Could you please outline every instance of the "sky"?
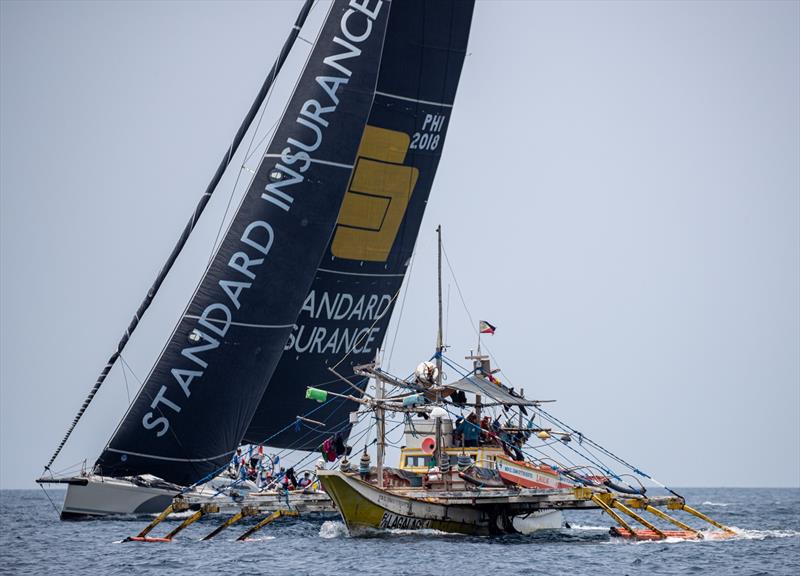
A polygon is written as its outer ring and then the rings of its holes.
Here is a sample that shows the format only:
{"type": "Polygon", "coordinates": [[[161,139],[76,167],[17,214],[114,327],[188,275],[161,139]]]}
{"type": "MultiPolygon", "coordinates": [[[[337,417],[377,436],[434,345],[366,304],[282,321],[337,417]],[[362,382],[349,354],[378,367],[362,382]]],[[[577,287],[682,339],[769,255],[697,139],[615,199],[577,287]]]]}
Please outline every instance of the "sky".
{"type": "MultiPolygon", "coordinates": [[[[483,318],[498,327],[494,336],[484,338],[508,383],[524,388],[528,397],[558,400],[548,410],[659,479],[675,486],[800,486],[800,2],[512,2],[478,1],[466,60],[443,156],[422,227],[394,347],[384,354],[389,369],[403,375],[432,353],[435,336],[435,226],[443,224],[445,249],[457,280],[446,274],[446,338],[452,358],[466,355],[475,343],[472,322],[483,318]],[[459,289],[473,319],[463,312],[459,289]]],[[[0,1],[0,488],[32,488],[172,247],[265,76],[299,9],[300,2],[18,2],[0,1]]],[[[98,395],[65,452],[64,464],[93,459],[115,426],[136,386],[117,370],[98,395]]],[[[134,372],[145,372],[160,329],[170,325],[193,272],[189,254],[134,337],[129,360],[134,372]]],[[[202,237],[189,249],[203,255],[202,237]]]]}

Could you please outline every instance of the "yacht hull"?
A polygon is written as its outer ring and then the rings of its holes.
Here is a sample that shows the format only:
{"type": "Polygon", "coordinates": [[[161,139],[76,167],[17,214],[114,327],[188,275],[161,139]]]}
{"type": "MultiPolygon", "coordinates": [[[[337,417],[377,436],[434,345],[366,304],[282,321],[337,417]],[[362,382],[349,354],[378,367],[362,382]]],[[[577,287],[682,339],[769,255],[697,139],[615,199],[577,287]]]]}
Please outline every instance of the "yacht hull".
{"type": "Polygon", "coordinates": [[[76,478],[69,482],[61,514],[61,519],[76,519],[114,515],[127,515],[152,514],[160,512],[170,504],[177,491],[163,488],[143,486],[127,480],[95,476],[76,478]]]}

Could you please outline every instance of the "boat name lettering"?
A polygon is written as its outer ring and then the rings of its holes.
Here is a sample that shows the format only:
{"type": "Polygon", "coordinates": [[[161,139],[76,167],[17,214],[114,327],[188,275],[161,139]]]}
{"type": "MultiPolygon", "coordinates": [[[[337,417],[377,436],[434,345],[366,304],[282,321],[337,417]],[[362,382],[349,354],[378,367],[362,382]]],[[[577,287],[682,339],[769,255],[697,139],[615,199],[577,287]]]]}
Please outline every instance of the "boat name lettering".
{"type": "MultiPolygon", "coordinates": [[[[308,130],[312,138],[309,143],[290,137],[281,154],[281,161],[269,172],[278,171],[283,175],[265,186],[262,199],[288,212],[294,200],[290,193],[291,187],[303,181],[311,162],[309,154],[322,146],[323,130],[330,125],[330,114],[335,113],[340,101],[337,92],[340,86],[348,84],[353,71],[347,67],[347,61],[361,57],[362,50],[356,46],[369,38],[373,28],[372,23],[382,9],[383,0],[349,0],[350,8],[343,13],[339,26],[341,33],[332,39],[333,44],[344,49],[324,58],[323,63],[331,69],[330,75],[315,76],[315,81],[323,90],[319,99],[310,98],[302,104],[296,123],[308,130]],[[288,168],[298,163],[297,169],[288,168]]],[[[238,273],[236,280],[222,279],[217,283],[227,297],[226,301],[213,303],[205,308],[192,331],[192,345],[182,349],[181,355],[192,363],[190,368],[172,368],[171,373],[187,400],[191,395],[190,388],[194,380],[202,377],[209,364],[201,355],[219,347],[233,320],[233,311],[241,307],[240,299],[244,291],[250,288],[256,277],[256,269],[263,264],[274,240],[274,230],[268,223],[259,220],[249,223],[240,238],[243,248],[232,255],[227,267],[238,273]]],[[[170,392],[172,398],[167,398],[168,386],[162,385],[150,404],[151,410],[143,415],[142,424],[146,430],[154,431],[157,437],[163,437],[170,428],[169,411],[180,413],[183,407],[176,400],[175,392],[170,392]]],[[[360,343],[363,348],[375,338],[374,333],[357,330],[358,334],[349,336],[349,341],[360,343]]],[[[318,345],[326,336],[315,334],[313,344],[318,345]]],[[[343,334],[342,342],[348,341],[343,334]]]]}
{"type": "Polygon", "coordinates": [[[431,520],[427,519],[402,516],[386,511],[384,513],[379,525],[380,528],[385,529],[413,529],[411,530],[430,528],[431,524],[431,520]]]}

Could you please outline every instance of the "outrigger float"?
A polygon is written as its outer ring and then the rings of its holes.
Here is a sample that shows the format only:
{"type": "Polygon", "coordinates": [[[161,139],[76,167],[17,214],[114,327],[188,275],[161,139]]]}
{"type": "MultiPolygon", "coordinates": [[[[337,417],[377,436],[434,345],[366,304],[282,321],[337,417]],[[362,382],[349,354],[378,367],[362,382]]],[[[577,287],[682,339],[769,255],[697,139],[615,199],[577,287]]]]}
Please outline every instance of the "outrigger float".
{"type": "MultiPolygon", "coordinates": [[[[384,529],[432,529],[444,532],[477,535],[520,533],[563,528],[563,510],[602,510],[618,524],[610,529],[612,536],[633,540],[727,538],[736,532],[686,504],[682,496],[543,410],[544,401],[525,399],[524,391],[506,387],[495,377],[489,356],[478,353],[466,357],[473,362],[470,370],[461,369],[461,378],[445,384],[442,377],[445,361],[451,369],[456,365],[445,357],[441,326],[441,232],[439,228],[439,329],[434,362],[422,362],[409,379],[400,379],[382,370],[376,362],[352,367],[355,374],[374,381],[376,393],[343,394],[308,386],[306,398],[325,403],[332,397],[352,401],[362,407],[351,415],[352,423],[368,413],[375,421],[375,467],[365,444],[356,466],[344,455],[338,462],[338,470],[317,466],[314,482],[320,482],[322,491],[305,492],[253,493],[234,505],[233,514],[202,539],[207,541],[246,517],[263,516],[261,520],[236,539],[242,540],[279,518],[311,512],[336,510],[353,537],[384,529]],[[384,467],[387,413],[402,415],[405,444],[401,447],[399,468],[384,467]],[[672,514],[681,511],[719,530],[700,531],[672,514]],[[646,479],[666,492],[662,495],[649,495],[641,480],[631,483],[626,477],[646,479]],[[459,417],[455,426],[450,414],[467,408],[472,411],[466,420],[459,417]],[[633,474],[616,473],[608,463],[609,459],[629,469],[633,474]],[[480,415],[500,409],[504,412],[505,426],[499,419],[480,415]],[[537,452],[535,457],[525,452],[528,448],[537,452]],[[580,455],[586,464],[574,463],[580,455]]],[[[130,542],[167,542],[206,514],[220,512],[219,507],[205,496],[181,495],[130,542]],[[163,537],[151,537],[149,532],[175,511],[196,511],[163,537]]]]}

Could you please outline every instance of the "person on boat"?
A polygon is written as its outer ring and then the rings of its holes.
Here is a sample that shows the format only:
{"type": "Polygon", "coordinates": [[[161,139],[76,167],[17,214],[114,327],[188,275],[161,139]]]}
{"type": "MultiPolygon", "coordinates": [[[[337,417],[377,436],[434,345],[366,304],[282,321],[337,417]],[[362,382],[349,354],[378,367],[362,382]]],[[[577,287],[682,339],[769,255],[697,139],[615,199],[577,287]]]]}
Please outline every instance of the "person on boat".
{"type": "Polygon", "coordinates": [[[481,438],[484,444],[497,444],[497,437],[492,428],[491,419],[488,415],[482,418],[480,425],[481,431],[481,438]]]}
{"type": "Polygon", "coordinates": [[[463,436],[463,447],[477,447],[479,444],[481,433],[481,429],[474,412],[469,414],[466,420],[462,421],[457,432],[463,436]]]}
{"type": "Polygon", "coordinates": [[[233,457],[231,463],[232,473],[234,476],[239,474],[239,470],[242,459],[241,448],[237,448],[236,452],[233,457]]]}
{"type": "Polygon", "coordinates": [[[295,477],[293,468],[289,468],[284,474],[282,480],[282,485],[285,490],[294,490],[297,486],[297,481],[295,477]]]}
{"type": "Polygon", "coordinates": [[[513,458],[516,461],[524,461],[524,455],[522,451],[523,441],[521,437],[516,437],[512,445],[512,449],[514,453],[513,458]]]}
{"type": "Polygon", "coordinates": [[[298,488],[306,488],[311,485],[312,481],[310,477],[310,473],[308,471],[304,472],[303,477],[299,480],[298,484],[298,488]]]}
{"type": "Polygon", "coordinates": [[[241,459],[238,472],[239,474],[239,481],[243,481],[247,480],[249,471],[246,461],[243,459],[241,459]]]}
{"type": "Polygon", "coordinates": [[[455,425],[453,431],[453,446],[461,446],[462,436],[462,432],[463,428],[462,424],[464,421],[464,417],[459,415],[455,421],[455,425]]]}
{"type": "Polygon", "coordinates": [[[251,468],[257,468],[261,462],[264,457],[263,445],[259,445],[256,450],[251,452],[250,457],[250,464],[251,468]]]}
{"type": "Polygon", "coordinates": [[[272,476],[268,469],[263,466],[259,468],[258,474],[257,485],[260,491],[266,490],[272,481],[272,476]]]}

